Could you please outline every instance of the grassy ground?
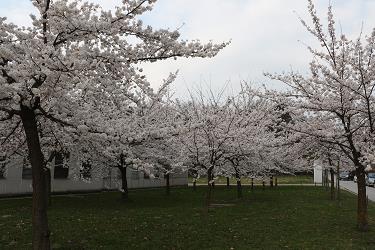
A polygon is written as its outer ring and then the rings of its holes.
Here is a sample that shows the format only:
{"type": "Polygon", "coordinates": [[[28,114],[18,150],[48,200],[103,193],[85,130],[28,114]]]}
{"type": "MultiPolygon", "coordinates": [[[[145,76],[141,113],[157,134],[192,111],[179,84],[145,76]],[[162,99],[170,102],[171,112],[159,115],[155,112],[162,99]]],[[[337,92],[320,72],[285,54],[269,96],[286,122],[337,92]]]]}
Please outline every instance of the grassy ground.
{"type": "MultiPolygon", "coordinates": [[[[209,214],[204,213],[205,187],[200,187],[195,193],[192,189],[182,188],[172,189],[171,197],[166,197],[163,189],[145,190],[137,190],[130,193],[132,200],[128,205],[120,201],[118,193],[104,193],[98,194],[54,197],[52,206],[49,213],[53,247],[57,249],[341,249],[375,249],[375,205],[371,203],[369,209],[371,231],[367,233],[357,232],[355,228],[356,216],[356,198],[352,195],[343,191],[341,204],[329,200],[329,192],[321,187],[281,187],[263,190],[258,187],[253,191],[245,187],[243,200],[236,200],[235,188],[216,187],[214,191],[214,204],[227,204],[227,206],[212,208],[209,214]]],[[[30,249],[31,230],[30,225],[30,199],[19,199],[15,200],[0,200],[0,249],[30,249]]]]}
{"type": "MultiPolygon", "coordinates": [[[[277,176],[278,185],[279,184],[312,184],[314,183],[313,176],[311,175],[290,176],[284,175],[286,176],[277,176]]],[[[214,183],[221,184],[226,184],[226,178],[224,177],[220,177],[214,181],[216,182],[214,183]]],[[[242,184],[251,184],[251,178],[242,178],[241,181],[242,184]]],[[[206,184],[208,180],[204,177],[201,178],[197,180],[198,185],[199,184],[206,184]]],[[[262,180],[260,180],[254,179],[254,184],[258,185],[262,184],[262,180]]],[[[236,184],[236,179],[234,178],[230,178],[230,183],[232,184],[236,184]]],[[[265,179],[266,185],[269,185],[270,179],[265,179]]],[[[193,178],[189,177],[189,183],[193,183],[193,178]]]]}

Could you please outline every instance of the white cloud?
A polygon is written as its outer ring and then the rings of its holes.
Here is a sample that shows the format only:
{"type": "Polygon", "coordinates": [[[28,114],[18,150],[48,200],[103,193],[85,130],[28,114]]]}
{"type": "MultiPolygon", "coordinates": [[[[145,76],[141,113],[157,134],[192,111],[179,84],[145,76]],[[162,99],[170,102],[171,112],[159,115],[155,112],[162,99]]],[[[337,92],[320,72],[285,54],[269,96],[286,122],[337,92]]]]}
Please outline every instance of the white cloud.
{"type": "MultiPolygon", "coordinates": [[[[173,29],[185,23],[181,30],[183,38],[199,38],[203,41],[213,40],[217,42],[232,40],[231,45],[223,50],[217,57],[210,59],[181,59],[150,64],[146,66],[146,71],[152,83],[156,86],[173,71],[180,70],[179,76],[174,84],[178,96],[183,96],[186,92],[186,88],[191,87],[195,84],[203,84],[210,81],[213,88],[218,88],[224,85],[230,79],[233,86],[238,88],[240,80],[247,80],[260,83],[269,82],[271,87],[282,88],[282,84],[270,81],[263,77],[263,72],[281,72],[292,67],[302,72],[306,72],[310,57],[303,43],[316,46],[316,43],[301,25],[294,11],[305,20],[310,21],[307,11],[307,1],[302,0],[173,0],[159,0],[156,4],[154,10],[143,17],[145,22],[155,27],[169,27],[173,29]]],[[[375,16],[371,11],[375,9],[375,2],[371,0],[349,0],[341,1],[333,1],[336,17],[344,32],[354,38],[359,34],[363,21],[364,23],[364,34],[370,32],[375,21],[375,16]]],[[[4,8],[4,0],[0,0],[0,16],[9,16],[11,20],[19,24],[27,22],[31,6],[28,0],[15,1],[8,9],[4,8]]],[[[316,6],[323,21],[325,21],[329,0],[316,0],[316,6]]],[[[106,8],[112,8],[121,0],[90,0],[93,2],[100,3],[106,8]]]]}

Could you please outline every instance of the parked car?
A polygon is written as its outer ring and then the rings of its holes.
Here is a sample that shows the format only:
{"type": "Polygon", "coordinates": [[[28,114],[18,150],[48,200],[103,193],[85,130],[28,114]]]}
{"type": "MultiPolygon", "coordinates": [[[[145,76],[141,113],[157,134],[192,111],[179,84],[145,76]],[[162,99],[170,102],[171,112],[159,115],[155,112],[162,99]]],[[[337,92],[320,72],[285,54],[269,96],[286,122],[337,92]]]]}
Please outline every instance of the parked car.
{"type": "Polygon", "coordinates": [[[340,172],[339,176],[339,180],[342,180],[347,181],[351,179],[350,172],[346,171],[342,172],[340,172]]]}
{"type": "Polygon", "coordinates": [[[370,186],[375,187],[375,173],[368,173],[366,177],[366,185],[370,186]]]}

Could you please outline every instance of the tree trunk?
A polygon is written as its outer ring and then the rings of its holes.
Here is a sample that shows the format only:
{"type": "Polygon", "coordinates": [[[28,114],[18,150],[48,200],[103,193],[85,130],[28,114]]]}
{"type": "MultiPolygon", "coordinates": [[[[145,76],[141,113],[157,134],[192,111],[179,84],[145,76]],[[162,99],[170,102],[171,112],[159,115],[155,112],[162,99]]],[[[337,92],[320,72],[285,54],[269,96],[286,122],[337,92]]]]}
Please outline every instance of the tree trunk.
{"type": "Polygon", "coordinates": [[[208,186],[212,187],[210,188],[215,188],[214,178],[213,177],[212,169],[211,167],[208,171],[207,169],[207,176],[208,186]]]}
{"type": "Polygon", "coordinates": [[[254,186],[254,178],[251,178],[251,190],[253,190],[254,186]]]}
{"type": "Polygon", "coordinates": [[[226,177],[226,181],[227,185],[226,183],[228,189],[229,187],[230,189],[230,178],[228,177],[226,177]]]}
{"type": "Polygon", "coordinates": [[[170,174],[167,174],[164,176],[166,180],[166,195],[170,195],[170,174]]]}
{"type": "Polygon", "coordinates": [[[119,169],[121,173],[122,187],[122,192],[121,196],[123,201],[128,201],[129,199],[129,192],[127,180],[127,167],[122,163],[119,169]]]}
{"type": "Polygon", "coordinates": [[[196,179],[194,177],[193,182],[193,190],[196,191],[196,179]]]}
{"type": "Polygon", "coordinates": [[[208,190],[206,198],[206,211],[208,214],[210,206],[211,202],[212,194],[212,185],[210,182],[208,185],[208,190]]]}
{"type": "Polygon", "coordinates": [[[52,201],[51,197],[52,191],[51,174],[51,170],[48,168],[45,169],[46,179],[47,193],[46,198],[47,206],[51,206],[52,205],[52,201]]]}
{"type": "Polygon", "coordinates": [[[242,192],[242,187],[240,177],[237,173],[236,175],[237,183],[237,196],[238,198],[242,198],[243,197],[242,192]]]}
{"type": "Polygon", "coordinates": [[[278,181],[276,176],[275,178],[275,187],[279,186],[278,185],[278,181]]]}
{"type": "Polygon", "coordinates": [[[337,185],[337,200],[340,200],[340,191],[341,193],[340,186],[340,180],[339,176],[340,170],[340,165],[338,161],[337,170],[337,175],[336,179],[337,185]]]}
{"type": "Polygon", "coordinates": [[[32,167],[32,185],[33,189],[32,214],[33,238],[32,242],[34,250],[43,250],[50,249],[50,233],[48,225],[47,208],[47,204],[46,200],[47,194],[47,187],[46,176],[44,168],[44,159],[41,148],[35,114],[33,110],[25,106],[21,106],[21,118],[26,136],[30,163],[32,167]]]}
{"type": "Polygon", "coordinates": [[[270,179],[270,187],[273,188],[273,176],[271,176],[270,179]]]}
{"type": "Polygon", "coordinates": [[[356,172],[357,176],[358,198],[357,218],[358,228],[361,231],[368,231],[368,224],[367,203],[366,188],[365,173],[364,168],[365,167],[361,166],[357,168],[356,172]]]}
{"type": "Polygon", "coordinates": [[[264,191],[265,189],[265,183],[264,179],[262,183],[263,189],[264,191]]]}
{"type": "Polygon", "coordinates": [[[241,180],[238,179],[237,182],[237,194],[238,198],[242,198],[243,197],[242,190],[241,180]]]}
{"type": "Polygon", "coordinates": [[[210,168],[207,170],[208,184],[208,190],[206,198],[206,210],[207,214],[209,212],[209,208],[211,203],[212,191],[212,187],[213,189],[212,184],[212,168],[210,168]]]}
{"type": "Polygon", "coordinates": [[[326,188],[329,187],[328,176],[328,169],[323,170],[325,171],[325,186],[326,188]]]}
{"type": "Polygon", "coordinates": [[[334,177],[334,172],[332,168],[330,168],[330,172],[331,184],[331,200],[334,200],[335,198],[335,192],[334,177]]]}

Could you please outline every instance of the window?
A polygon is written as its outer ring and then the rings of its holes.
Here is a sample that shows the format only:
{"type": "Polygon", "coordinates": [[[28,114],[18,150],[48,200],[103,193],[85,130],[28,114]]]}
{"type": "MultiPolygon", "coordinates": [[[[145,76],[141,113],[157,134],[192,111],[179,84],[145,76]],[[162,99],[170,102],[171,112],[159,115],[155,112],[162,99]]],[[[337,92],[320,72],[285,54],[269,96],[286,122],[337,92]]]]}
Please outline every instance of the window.
{"type": "Polygon", "coordinates": [[[69,174],[69,170],[68,166],[64,165],[64,155],[61,153],[57,153],[55,156],[54,173],[54,179],[67,179],[69,174]]]}
{"type": "Polygon", "coordinates": [[[6,165],[5,160],[4,158],[0,158],[0,179],[5,179],[5,175],[6,165]]]}
{"type": "Polygon", "coordinates": [[[86,162],[82,164],[80,171],[80,178],[84,180],[91,180],[92,175],[91,171],[92,173],[92,166],[90,162],[86,162]]]}
{"type": "Polygon", "coordinates": [[[26,158],[24,158],[23,162],[22,179],[31,180],[32,178],[32,169],[28,159],[26,158]]]}
{"type": "Polygon", "coordinates": [[[150,175],[148,173],[144,172],[144,179],[150,179],[150,175]]]}

